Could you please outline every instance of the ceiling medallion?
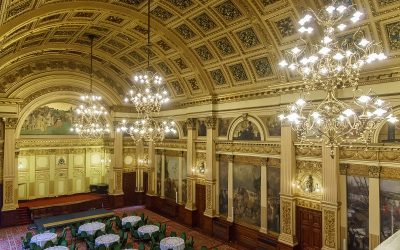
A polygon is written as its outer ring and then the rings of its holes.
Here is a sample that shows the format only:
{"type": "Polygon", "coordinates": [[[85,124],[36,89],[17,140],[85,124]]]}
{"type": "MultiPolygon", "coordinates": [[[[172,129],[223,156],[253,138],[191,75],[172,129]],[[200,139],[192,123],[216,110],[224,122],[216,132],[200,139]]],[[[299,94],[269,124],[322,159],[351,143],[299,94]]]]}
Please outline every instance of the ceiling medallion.
{"type": "Polygon", "coordinates": [[[354,5],[346,6],[333,1],[332,5],[326,7],[318,12],[311,10],[299,21],[301,27],[297,30],[302,34],[307,35],[312,34],[317,24],[323,31],[323,36],[318,44],[312,44],[300,38],[302,45],[295,47],[288,52],[286,59],[280,62],[280,66],[300,75],[305,86],[306,93],[301,94],[300,98],[294,103],[288,106],[286,111],[280,115],[280,119],[289,123],[296,132],[299,140],[304,143],[312,143],[316,141],[323,141],[331,150],[331,156],[333,157],[334,149],[344,143],[361,143],[368,145],[372,140],[373,134],[379,123],[385,120],[393,123],[399,120],[390,113],[391,106],[373,94],[371,90],[365,93],[358,88],[360,71],[365,65],[386,59],[381,45],[367,40],[361,32],[355,32],[352,44],[340,42],[337,35],[348,27],[362,19],[363,13],[355,9],[354,5]],[[337,88],[352,87],[353,97],[352,102],[346,102],[337,98],[336,94],[337,88]],[[305,96],[315,90],[321,90],[325,92],[325,99],[319,103],[307,102],[305,96]]]}

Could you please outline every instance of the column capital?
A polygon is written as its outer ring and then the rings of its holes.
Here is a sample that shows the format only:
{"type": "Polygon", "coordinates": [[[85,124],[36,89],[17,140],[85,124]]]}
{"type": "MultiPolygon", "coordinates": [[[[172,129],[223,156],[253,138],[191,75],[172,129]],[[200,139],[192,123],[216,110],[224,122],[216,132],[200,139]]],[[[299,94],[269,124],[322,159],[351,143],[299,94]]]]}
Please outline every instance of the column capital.
{"type": "Polygon", "coordinates": [[[187,128],[190,129],[196,129],[196,118],[188,118],[186,121],[187,128]]]}
{"type": "Polygon", "coordinates": [[[217,121],[217,117],[215,116],[209,116],[211,117],[207,117],[206,120],[206,125],[207,129],[216,129],[217,121]]]}
{"type": "Polygon", "coordinates": [[[233,162],[234,158],[234,155],[227,155],[228,162],[233,162]]]}
{"type": "Polygon", "coordinates": [[[381,170],[381,166],[368,166],[368,171],[370,179],[371,178],[379,178],[381,170]]]}
{"type": "Polygon", "coordinates": [[[346,163],[342,163],[340,164],[339,165],[339,169],[340,175],[347,175],[348,164],[346,163]]]}
{"type": "Polygon", "coordinates": [[[270,159],[266,158],[262,158],[261,161],[261,166],[267,166],[268,160],[270,159]]]}
{"type": "Polygon", "coordinates": [[[4,123],[5,125],[5,129],[16,129],[16,127],[18,123],[18,118],[3,118],[4,123]]]}
{"type": "Polygon", "coordinates": [[[112,123],[114,128],[119,126],[121,123],[120,121],[113,121],[112,123]]]}

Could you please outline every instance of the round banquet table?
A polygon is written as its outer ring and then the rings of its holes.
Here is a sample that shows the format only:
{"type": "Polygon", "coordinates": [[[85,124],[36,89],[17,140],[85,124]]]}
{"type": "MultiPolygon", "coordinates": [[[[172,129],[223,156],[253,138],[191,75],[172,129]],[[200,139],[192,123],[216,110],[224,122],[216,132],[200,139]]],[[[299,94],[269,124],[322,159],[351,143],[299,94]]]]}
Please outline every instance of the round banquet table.
{"type": "Polygon", "coordinates": [[[35,235],[31,238],[30,243],[35,243],[42,248],[43,248],[47,241],[51,241],[54,243],[56,243],[57,239],[57,234],[48,232],[49,233],[43,233],[35,235]]]}
{"type": "Polygon", "coordinates": [[[55,246],[47,248],[44,250],[69,250],[69,248],[64,246],[55,246]]]}
{"type": "Polygon", "coordinates": [[[108,247],[112,244],[119,241],[120,240],[120,236],[115,234],[106,234],[101,236],[100,236],[95,239],[95,244],[96,246],[105,245],[107,247],[108,247]]]}
{"type": "Polygon", "coordinates": [[[141,237],[145,235],[147,232],[151,237],[151,234],[156,232],[159,231],[159,227],[155,225],[146,225],[139,227],[137,231],[138,231],[139,236],[141,237]]]}
{"type": "Polygon", "coordinates": [[[166,250],[170,249],[175,250],[184,250],[185,246],[185,243],[183,239],[179,237],[166,237],[160,241],[160,249],[162,250],[166,250]]]}
{"type": "Polygon", "coordinates": [[[123,218],[122,219],[122,225],[124,225],[128,222],[130,222],[132,226],[133,226],[141,220],[141,217],[137,216],[128,216],[123,218]]]}
{"type": "Polygon", "coordinates": [[[90,222],[92,223],[87,223],[82,225],[78,228],[78,232],[79,234],[83,232],[85,232],[90,235],[94,235],[97,230],[101,230],[101,231],[105,232],[105,224],[100,222],[90,222]]]}

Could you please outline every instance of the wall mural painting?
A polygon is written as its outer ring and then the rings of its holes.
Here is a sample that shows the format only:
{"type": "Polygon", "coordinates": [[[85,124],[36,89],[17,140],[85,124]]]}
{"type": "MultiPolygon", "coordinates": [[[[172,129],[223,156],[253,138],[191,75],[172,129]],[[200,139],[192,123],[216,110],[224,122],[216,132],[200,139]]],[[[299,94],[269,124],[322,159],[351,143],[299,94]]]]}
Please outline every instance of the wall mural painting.
{"type": "Polygon", "coordinates": [[[233,193],[234,217],[235,221],[238,221],[256,226],[260,226],[260,201],[261,193],[260,195],[261,183],[261,170],[260,165],[254,162],[247,161],[250,157],[240,160],[235,158],[234,162],[233,175],[233,193]]]}
{"type": "Polygon", "coordinates": [[[165,158],[165,176],[164,185],[165,193],[165,197],[171,199],[176,200],[176,196],[178,189],[178,184],[179,172],[178,174],[179,166],[179,157],[175,156],[168,156],[168,154],[165,158]]]}
{"type": "Polygon", "coordinates": [[[162,161],[162,156],[160,154],[156,154],[155,157],[156,166],[157,180],[157,189],[156,191],[157,195],[161,195],[161,177],[162,161]]]}
{"type": "Polygon", "coordinates": [[[183,158],[182,175],[182,200],[185,204],[186,203],[187,197],[187,182],[186,177],[187,179],[187,156],[185,151],[183,158]]]}
{"type": "Polygon", "coordinates": [[[207,130],[205,122],[205,120],[203,119],[199,120],[198,121],[198,127],[197,125],[198,132],[198,136],[206,136],[207,134],[207,130]]]}
{"type": "Polygon", "coordinates": [[[228,160],[223,158],[222,155],[219,161],[219,211],[220,215],[225,216],[229,215],[228,214],[228,160]]]}
{"type": "Polygon", "coordinates": [[[218,121],[218,136],[227,136],[228,134],[228,132],[229,126],[232,120],[231,118],[219,118],[218,121]]]}
{"type": "Polygon", "coordinates": [[[268,166],[267,173],[267,224],[268,230],[278,233],[280,232],[280,167],[268,166]]]}
{"type": "Polygon", "coordinates": [[[30,113],[23,123],[20,135],[65,135],[74,134],[70,130],[73,123],[74,115],[74,110],[75,106],[71,104],[65,103],[52,103],[41,106],[30,113]]]}
{"type": "Polygon", "coordinates": [[[261,136],[260,132],[253,122],[246,120],[243,121],[237,125],[234,131],[233,139],[236,140],[253,140],[257,141],[261,140],[261,136]]]}
{"type": "Polygon", "coordinates": [[[269,136],[281,136],[281,122],[277,115],[272,115],[274,116],[268,116],[266,126],[268,130],[269,136]]]}
{"type": "Polygon", "coordinates": [[[381,242],[385,240],[398,230],[400,229],[400,180],[390,180],[380,179],[380,197],[381,235],[381,242]]]}
{"type": "Polygon", "coordinates": [[[368,210],[369,206],[369,184],[368,177],[360,176],[347,176],[347,208],[348,230],[348,249],[361,250],[369,250],[369,230],[368,226],[369,212],[368,210]]]}
{"type": "Polygon", "coordinates": [[[400,128],[399,126],[395,124],[385,123],[381,129],[379,133],[378,140],[378,142],[383,143],[399,143],[400,141],[400,128]]]}

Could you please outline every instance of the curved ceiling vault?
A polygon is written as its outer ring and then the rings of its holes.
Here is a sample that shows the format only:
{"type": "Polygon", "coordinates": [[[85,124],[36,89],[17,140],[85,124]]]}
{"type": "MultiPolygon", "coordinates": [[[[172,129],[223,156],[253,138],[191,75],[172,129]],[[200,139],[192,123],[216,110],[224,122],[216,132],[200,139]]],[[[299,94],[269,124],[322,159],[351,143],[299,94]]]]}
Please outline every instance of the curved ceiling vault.
{"type": "MultiPolygon", "coordinates": [[[[152,34],[151,65],[164,76],[173,99],[177,101],[192,98],[203,98],[207,96],[265,89],[295,80],[297,77],[277,69],[276,64],[284,51],[294,46],[298,37],[296,21],[301,11],[307,7],[320,8],[329,0],[153,0],[151,7],[152,19],[152,34]]],[[[101,85],[98,89],[113,91],[114,95],[122,97],[124,92],[130,87],[130,78],[133,73],[145,67],[146,63],[147,9],[145,0],[62,1],[58,0],[2,0],[0,21],[0,92],[4,96],[10,96],[24,84],[28,84],[27,77],[46,72],[57,78],[57,72],[73,71],[88,74],[90,43],[87,34],[97,34],[94,46],[94,68],[96,83],[101,85]]],[[[346,0],[354,3],[366,13],[366,18],[355,27],[351,27],[342,37],[346,40],[359,28],[372,39],[381,42],[390,58],[381,68],[398,65],[400,52],[400,1],[388,0],[346,0]]]]}

